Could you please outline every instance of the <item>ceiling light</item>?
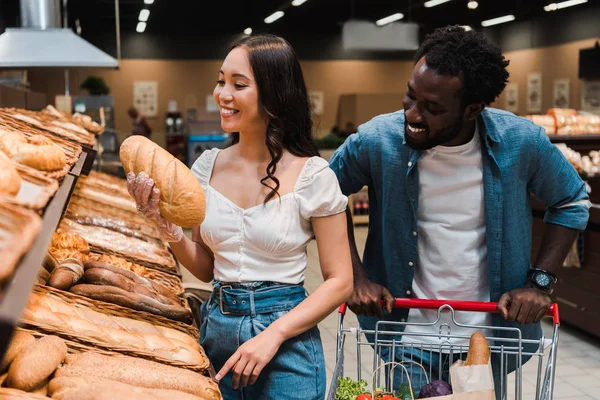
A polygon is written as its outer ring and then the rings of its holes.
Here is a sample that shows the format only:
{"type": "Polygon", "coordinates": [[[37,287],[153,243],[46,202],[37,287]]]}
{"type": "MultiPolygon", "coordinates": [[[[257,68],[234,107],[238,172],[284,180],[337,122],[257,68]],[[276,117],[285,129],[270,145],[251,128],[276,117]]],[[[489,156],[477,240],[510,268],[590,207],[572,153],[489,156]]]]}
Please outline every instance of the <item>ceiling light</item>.
{"type": "Polygon", "coordinates": [[[436,6],[450,1],[451,0],[429,0],[431,1],[426,1],[424,4],[425,7],[428,8],[436,6]]]}
{"type": "Polygon", "coordinates": [[[470,31],[472,30],[471,26],[465,25],[464,26],[460,26],[466,31],[470,31]]]}
{"type": "Polygon", "coordinates": [[[378,26],[382,26],[401,19],[405,16],[401,13],[396,13],[394,14],[376,21],[376,25],[378,26]]]}
{"type": "Polygon", "coordinates": [[[284,12],[282,11],[276,11],[276,12],[265,18],[264,21],[267,25],[268,24],[272,23],[284,16],[284,12]]]}
{"type": "Polygon", "coordinates": [[[146,26],[146,22],[138,22],[136,29],[137,32],[139,33],[143,33],[145,30],[146,26]]]}
{"type": "Polygon", "coordinates": [[[144,0],[144,3],[147,4],[153,4],[154,2],[154,0],[144,0]]]}
{"type": "Polygon", "coordinates": [[[546,11],[556,11],[556,10],[568,7],[586,3],[589,1],[587,0],[567,0],[569,1],[565,1],[557,3],[552,3],[544,7],[545,12],[546,11]]]}
{"type": "Polygon", "coordinates": [[[515,20],[515,16],[513,15],[508,15],[504,16],[487,20],[481,22],[482,27],[486,27],[503,23],[508,22],[515,20]]]}
{"type": "Polygon", "coordinates": [[[293,5],[291,6],[299,6],[305,3],[308,0],[293,0],[291,4],[293,5]]]}
{"type": "Polygon", "coordinates": [[[473,9],[472,10],[477,8],[478,6],[478,2],[473,0],[471,1],[469,1],[467,5],[469,9],[473,9]]]}
{"type": "Polygon", "coordinates": [[[150,14],[150,10],[146,9],[142,9],[139,14],[139,21],[146,22],[148,19],[150,14]]]}
{"type": "Polygon", "coordinates": [[[249,27],[247,28],[243,31],[245,35],[251,35],[252,33],[253,32],[251,27],[249,27]]]}

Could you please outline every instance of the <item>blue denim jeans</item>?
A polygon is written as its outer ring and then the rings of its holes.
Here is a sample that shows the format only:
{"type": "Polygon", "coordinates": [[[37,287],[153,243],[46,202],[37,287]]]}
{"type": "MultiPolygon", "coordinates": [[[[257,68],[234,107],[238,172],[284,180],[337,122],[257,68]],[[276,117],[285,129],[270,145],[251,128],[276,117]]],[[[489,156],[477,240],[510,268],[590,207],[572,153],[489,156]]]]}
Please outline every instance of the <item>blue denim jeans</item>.
{"type": "MultiPolygon", "coordinates": [[[[200,331],[201,344],[217,372],[243,343],[263,332],[269,325],[292,309],[307,297],[305,289],[298,285],[285,285],[269,282],[237,283],[227,283],[215,281],[213,295],[202,305],[202,321],[200,331]]],[[[274,399],[322,400],[325,396],[326,374],[324,357],[319,329],[315,327],[308,331],[284,342],[270,363],[265,367],[254,384],[234,390],[232,386],[232,374],[230,371],[220,382],[219,387],[225,400],[251,400],[274,399]]]]}

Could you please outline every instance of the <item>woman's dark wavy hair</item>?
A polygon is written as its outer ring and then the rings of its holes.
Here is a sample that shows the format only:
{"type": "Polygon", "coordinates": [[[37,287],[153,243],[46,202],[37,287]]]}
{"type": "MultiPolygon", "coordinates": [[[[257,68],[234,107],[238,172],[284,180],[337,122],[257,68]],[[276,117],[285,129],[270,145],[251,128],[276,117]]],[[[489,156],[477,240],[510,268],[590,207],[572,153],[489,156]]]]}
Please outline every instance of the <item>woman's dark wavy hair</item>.
{"type": "MultiPolygon", "coordinates": [[[[271,156],[271,160],[266,169],[266,175],[260,182],[265,186],[273,190],[265,197],[264,205],[276,195],[279,196],[278,190],[280,186],[279,180],[274,176],[277,168],[277,164],[281,159],[284,149],[299,157],[308,157],[320,155],[312,135],[313,123],[310,103],[305,82],[298,57],[290,44],[283,38],[267,34],[246,36],[233,44],[231,49],[242,47],[247,50],[249,61],[258,90],[259,107],[268,118],[266,145],[271,156]],[[275,183],[274,187],[266,183],[269,179],[275,183]]],[[[239,132],[232,134],[232,144],[239,143],[239,132]]]]}
{"type": "Polygon", "coordinates": [[[441,75],[454,76],[460,77],[463,81],[462,98],[463,106],[476,103],[491,104],[503,91],[508,81],[509,74],[506,68],[510,63],[503,55],[500,48],[488,42],[482,33],[474,31],[467,31],[459,26],[449,26],[436,29],[433,33],[428,35],[416,53],[414,59],[416,63],[424,56],[427,66],[441,75]]]}

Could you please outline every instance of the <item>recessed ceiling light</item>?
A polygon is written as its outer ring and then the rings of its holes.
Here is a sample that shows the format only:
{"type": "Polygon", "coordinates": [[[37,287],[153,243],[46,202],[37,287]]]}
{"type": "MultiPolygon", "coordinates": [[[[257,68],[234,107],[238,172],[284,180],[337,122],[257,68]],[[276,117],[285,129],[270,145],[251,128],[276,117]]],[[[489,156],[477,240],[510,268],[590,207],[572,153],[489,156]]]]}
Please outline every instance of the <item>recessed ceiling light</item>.
{"type": "Polygon", "coordinates": [[[251,27],[246,28],[243,32],[245,33],[243,34],[250,35],[251,35],[253,31],[251,27]]]}
{"type": "Polygon", "coordinates": [[[272,23],[281,18],[284,16],[284,12],[282,11],[276,11],[276,12],[272,14],[264,19],[264,22],[268,24],[272,23]]]}
{"type": "Polygon", "coordinates": [[[588,2],[588,0],[567,0],[569,1],[565,1],[557,3],[552,3],[544,7],[545,12],[546,11],[555,11],[560,9],[577,5],[583,4],[588,2]]]}
{"type": "Polygon", "coordinates": [[[145,30],[147,24],[145,23],[147,22],[138,22],[136,29],[137,32],[139,33],[143,33],[145,30]]]}
{"type": "Polygon", "coordinates": [[[146,9],[142,9],[139,14],[139,21],[146,22],[148,19],[150,14],[150,10],[146,9]]]}
{"type": "Polygon", "coordinates": [[[465,25],[464,26],[460,26],[466,31],[470,31],[472,30],[471,26],[465,25]]]}
{"type": "Polygon", "coordinates": [[[471,1],[469,1],[467,5],[469,9],[476,9],[478,6],[478,2],[473,0],[471,1]]]}
{"type": "Polygon", "coordinates": [[[382,26],[401,19],[405,16],[401,13],[396,13],[394,14],[376,21],[376,25],[381,26],[382,26]]]}
{"type": "Polygon", "coordinates": [[[513,15],[508,15],[504,16],[487,20],[481,22],[482,27],[486,27],[503,23],[509,22],[515,20],[515,16],[513,15]]]}
{"type": "Polygon", "coordinates": [[[144,0],[144,3],[147,4],[153,4],[154,2],[154,0],[144,0]]]}
{"type": "Polygon", "coordinates": [[[451,0],[429,0],[431,1],[426,1],[424,4],[425,7],[428,8],[436,6],[450,1],[451,0]]]}
{"type": "Polygon", "coordinates": [[[293,0],[291,4],[293,5],[291,6],[299,6],[305,3],[308,0],[293,0]]]}

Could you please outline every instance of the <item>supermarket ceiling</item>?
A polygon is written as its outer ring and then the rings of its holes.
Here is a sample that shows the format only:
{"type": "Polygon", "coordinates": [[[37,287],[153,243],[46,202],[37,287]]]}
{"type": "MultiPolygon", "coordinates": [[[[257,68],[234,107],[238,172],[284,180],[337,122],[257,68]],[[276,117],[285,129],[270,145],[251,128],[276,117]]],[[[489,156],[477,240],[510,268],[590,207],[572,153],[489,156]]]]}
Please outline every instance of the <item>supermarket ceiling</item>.
{"type": "MultiPolygon", "coordinates": [[[[415,22],[429,29],[449,24],[470,25],[477,28],[481,28],[481,21],[510,14],[514,15],[520,21],[545,12],[542,8],[553,0],[477,0],[478,6],[475,10],[468,7],[469,0],[450,0],[433,7],[424,7],[424,0],[308,0],[300,6],[294,7],[291,0],[120,0],[120,21],[122,34],[135,33],[140,12],[144,7],[150,10],[145,33],[164,36],[175,36],[240,32],[251,26],[254,32],[293,33],[302,32],[325,33],[339,32],[343,23],[351,18],[375,21],[396,13],[404,14],[403,21],[415,22]],[[277,11],[284,11],[285,15],[273,24],[265,24],[264,19],[277,11]],[[154,3],[144,5],[145,1],[154,3]]],[[[114,33],[115,11],[114,0],[68,0],[68,12],[69,26],[73,28],[79,19],[83,37],[114,33]]],[[[0,0],[0,29],[19,25],[19,0],[0,0]]],[[[600,0],[591,0],[577,7],[594,7],[600,0]]]]}

